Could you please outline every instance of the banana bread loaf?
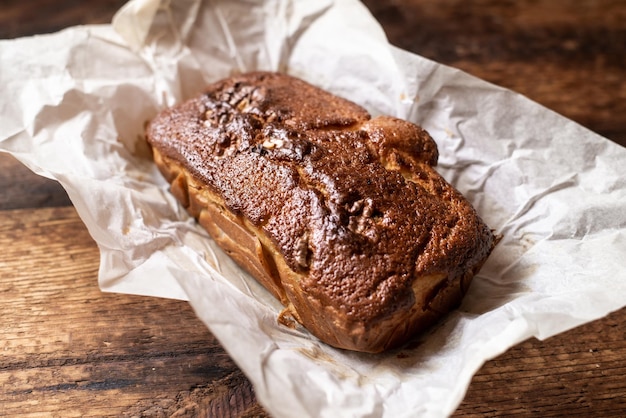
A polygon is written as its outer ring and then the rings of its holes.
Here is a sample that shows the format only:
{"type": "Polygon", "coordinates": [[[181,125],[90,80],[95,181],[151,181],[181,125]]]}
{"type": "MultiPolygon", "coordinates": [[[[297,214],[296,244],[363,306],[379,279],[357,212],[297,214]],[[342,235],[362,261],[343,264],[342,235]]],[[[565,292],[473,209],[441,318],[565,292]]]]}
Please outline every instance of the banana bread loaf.
{"type": "Polygon", "coordinates": [[[236,76],[212,84],[200,95],[157,115],[147,127],[146,136],[153,152],[155,162],[170,184],[172,193],[230,256],[269,290],[285,307],[278,318],[285,326],[300,323],[319,339],[335,347],[366,352],[378,352],[400,345],[459,304],[473,277],[493,249],[495,237],[467,200],[435,171],[439,152],[430,134],[414,124],[388,116],[372,118],[364,108],[285,74],[259,72],[236,76]]]}

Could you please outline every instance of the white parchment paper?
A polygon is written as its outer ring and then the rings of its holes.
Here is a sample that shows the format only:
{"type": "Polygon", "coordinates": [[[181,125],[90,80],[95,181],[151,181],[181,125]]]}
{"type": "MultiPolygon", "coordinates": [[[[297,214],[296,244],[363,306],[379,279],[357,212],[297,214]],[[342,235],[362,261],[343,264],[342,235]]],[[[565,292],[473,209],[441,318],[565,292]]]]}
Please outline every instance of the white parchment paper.
{"type": "Polygon", "coordinates": [[[475,371],[489,359],[531,336],[544,338],[601,317],[626,305],[626,150],[519,95],[389,45],[380,27],[362,5],[354,0],[253,1],[135,0],[124,6],[111,25],[75,27],[53,34],[0,42],[0,150],[10,153],[37,173],[61,182],[101,251],[99,282],[102,290],[187,299],[253,383],[259,401],[275,417],[359,417],[448,416],[459,405],[475,371]],[[290,330],[277,325],[278,303],[225,256],[168,193],[167,186],[151,162],[143,137],[143,125],[159,110],[195,95],[205,84],[235,73],[258,69],[285,71],[361,104],[373,114],[391,114],[422,124],[433,136],[441,149],[439,171],[468,197],[488,224],[504,237],[469,290],[463,305],[428,333],[402,349],[375,356],[339,351],[318,342],[304,330],[290,330]]]}

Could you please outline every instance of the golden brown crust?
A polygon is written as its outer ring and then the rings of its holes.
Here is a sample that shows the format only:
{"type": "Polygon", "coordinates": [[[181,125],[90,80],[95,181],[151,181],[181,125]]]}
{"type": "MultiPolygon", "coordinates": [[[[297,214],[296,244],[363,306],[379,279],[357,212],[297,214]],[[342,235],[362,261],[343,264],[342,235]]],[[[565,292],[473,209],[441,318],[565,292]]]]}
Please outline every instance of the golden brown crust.
{"type": "Polygon", "coordinates": [[[389,116],[372,119],[363,108],[289,76],[273,73],[252,73],[217,82],[199,96],[158,115],[147,127],[147,138],[154,150],[155,162],[171,184],[173,193],[218,243],[287,307],[281,318],[291,316],[322,340],[336,347],[375,353],[397,345],[427,326],[459,303],[474,273],[479,269],[494,245],[493,235],[468,202],[436,172],[437,146],[427,133],[415,125],[389,116]]]}

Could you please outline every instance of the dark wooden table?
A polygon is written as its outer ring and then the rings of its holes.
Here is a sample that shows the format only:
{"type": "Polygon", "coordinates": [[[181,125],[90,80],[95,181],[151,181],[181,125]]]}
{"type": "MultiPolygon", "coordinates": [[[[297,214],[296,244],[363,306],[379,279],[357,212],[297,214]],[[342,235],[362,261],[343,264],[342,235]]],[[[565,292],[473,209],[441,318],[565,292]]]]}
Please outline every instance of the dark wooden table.
{"type": "MultiPolygon", "coordinates": [[[[267,416],[256,402],[253,387],[185,302],[103,293],[97,287],[98,251],[63,190],[54,182],[36,176],[9,156],[0,153],[0,346],[0,416],[267,416]]],[[[626,0],[532,0],[502,1],[428,0],[366,1],[367,5],[382,24],[393,44],[520,92],[620,144],[626,145],[626,0]]],[[[626,309],[543,342],[529,339],[488,363],[478,372],[455,416],[626,416],[626,309]]],[[[4,0],[0,8],[0,38],[10,38],[48,32],[83,23],[107,23],[124,1],[112,0],[92,2],[37,0],[25,1],[4,0]]]]}

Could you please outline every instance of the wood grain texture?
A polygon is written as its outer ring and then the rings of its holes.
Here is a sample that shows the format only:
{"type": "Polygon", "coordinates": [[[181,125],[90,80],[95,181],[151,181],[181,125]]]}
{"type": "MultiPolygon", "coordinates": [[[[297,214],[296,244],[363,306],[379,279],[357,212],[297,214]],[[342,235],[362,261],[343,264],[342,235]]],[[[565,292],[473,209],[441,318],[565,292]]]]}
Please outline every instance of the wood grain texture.
{"type": "MultiPolygon", "coordinates": [[[[0,415],[115,416],[268,416],[255,401],[253,387],[185,302],[135,296],[101,293],[97,286],[98,250],[72,207],[1,211],[0,217],[0,303],[2,350],[0,365],[0,415]]],[[[514,415],[519,416],[561,416],[565,413],[582,416],[619,416],[626,407],[626,341],[626,309],[546,341],[530,340],[515,347],[485,365],[475,376],[465,399],[454,416],[462,417],[514,415]]]]}
{"type": "MultiPolygon", "coordinates": [[[[3,320],[0,324],[0,416],[111,416],[246,417],[269,416],[256,401],[251,384],[185,302],[103,293],[97,287],[98,251],[61,187],[55,182],[33,174],[13,158],[0,153],[0,310],[3,320]]],[[[393,44],[519,92],[617,142],[626,145],[626,25],[626,0],[405,0],[366,0],[366,4],[379,20],[393,44]]],[[[455,417],[536,416],[624,417],[626,401],[626,312],[625,308],[602,319],[544,341],[528,340],[484,365],[475,376],[455,417]]],[[[104,0],[96,2],[37,0],[28,1],[4,0],[0,9],[0,39],[51,32],[77,24],[108,22],[124,0],[104,0]]]]}
{"type": "Polygon", "coordinates": [[[465,399],[453,417],[533,416],[550,417],[572,416],[589,417],[623,417],[626,410],[626,381],[623,377],[626,372],[626,310],[621,310],[606,317],[544,341],[532,339],[514,347],[495,359],[486,363],[474,377],[465,399]]]}
{"type": "Polygon", "coordinates": [[[57,182],[43,177],[34,175],[32,171],[13,157],[8,154],[0,154],[0,185],[2,192],[0,195],[0,210],[27,208],[47,207],[70,206],[71,202],[64,190],[57,182]]]}
{"type": "Polygon", "coordinates": [[[109,23],[114,13],[125,4],[127,0],[100,0],[87,2],[79,0],[35,0],[31,1],[15,0],[2,0],[0,8],[0,39],[7,39],[40,34],[56,32],[70,26],[88,24],[102,24],[109,23]]]}
{"type": "Polygon", "coordinates": [[[571,0],[549,1],[525,0],[448,0],[434,1],[430,0],[390,1],[366,0],[365,2],[384,28],[392,44],[431,59],[463,70],[478,77],[518,92],[618,143],[626,146],[626,101],[626,0],[571,0]]]}
{"type": "Polygon", "coordinates": [[[250,410],[258,412],[252,386],[186,302],[126,295],[102,293],[97,286],[98,250],[73,207],[0,211],[0,304],[2,357],[0,363],[0,416],[22,416],[26,414],[69,416],[195,416],[202,413],[217,416],[241,415],[250,410]]]}

